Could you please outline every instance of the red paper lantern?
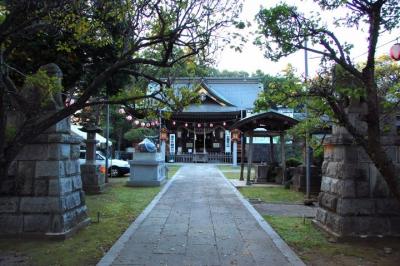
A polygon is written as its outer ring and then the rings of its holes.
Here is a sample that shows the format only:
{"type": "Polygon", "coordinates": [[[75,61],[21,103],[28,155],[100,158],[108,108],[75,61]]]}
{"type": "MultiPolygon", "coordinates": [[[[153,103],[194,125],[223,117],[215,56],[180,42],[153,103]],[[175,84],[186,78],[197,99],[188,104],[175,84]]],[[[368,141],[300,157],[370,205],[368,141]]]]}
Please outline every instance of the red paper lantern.
{"type": "Polygon", "coordinates": [[[390,57],[394,60],[399,61],[400,59],[400,43],[397,43],[393,45],[390,49],[390,57]]]}

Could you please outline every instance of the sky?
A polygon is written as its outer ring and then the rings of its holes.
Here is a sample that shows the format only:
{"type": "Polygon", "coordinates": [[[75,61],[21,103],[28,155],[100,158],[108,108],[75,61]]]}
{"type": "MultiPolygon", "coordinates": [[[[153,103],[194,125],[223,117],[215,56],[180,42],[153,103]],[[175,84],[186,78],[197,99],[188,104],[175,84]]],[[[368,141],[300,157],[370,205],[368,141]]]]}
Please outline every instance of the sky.
{"type": "MultiPolygon", "coordinates": [[[[261,49],[251,43],[254,37],[250,36],[248,43],[244,47],[242,53],[238,53],[228,47],[220,51],[216,56],[216,67],[221,70],[228,69],[226,70],[237,71],[241,70],[252,73],[259,69],[266,73],[274,75],[281,73],[287,64],[290,63],[297,69],[299,75],[304,75],[304,51],[300,51],[294,54],[282,59],[278,62],[273,62],[265,58],[261,49]]],[[[359,29],[335,29],[332,25],[332,19],[342,14],[347,10],[341,10],[328,13],[323,13],[323,17],[330,29],[336,33],[339,39],[355,44],[351,56],[355,57],[355,61],[363,61],[366,55],[362,55],[367,51],[367,45],[366,34],[359,29]]],[[[252,24],[251,28],[244,31],[248,33],[254,32],[258,27],[254,18],[261,6],[266,7],[272,7],[279,3],[279,0],[244,0],[244,4],[240,19],[248,21],[252,24]]],[[[386,33],[381,36],[378,43],[378,47],[384,44],[386,44],[377,50],[377,55],[388,54],[390,47],[397,41],[389,42],[400,36],[400,28],[390,33],[386,33]]],[[[283,2],[298,6],[299,9],[307,15],[314,11],[318,11],[319,7],[310,0],[287,0],[283,2]]],[[[310,76],[317,71],[319,62],[317,55],[309,53],[308,57],[310,76]]],[[[230,30],[237,30],[233,28],[230,30]]]]}

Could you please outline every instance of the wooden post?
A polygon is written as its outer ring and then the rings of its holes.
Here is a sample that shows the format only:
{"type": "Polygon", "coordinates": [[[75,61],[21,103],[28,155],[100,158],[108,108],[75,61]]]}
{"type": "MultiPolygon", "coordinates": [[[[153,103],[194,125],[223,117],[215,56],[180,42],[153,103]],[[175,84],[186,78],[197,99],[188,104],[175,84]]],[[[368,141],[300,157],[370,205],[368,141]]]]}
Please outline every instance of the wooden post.
{"type": "Polygon", "coordinates": [[[273,140],[273,136],[270,136],[269,138],[270,142],[269,140],[270,144],[270,162],[273,163],[274,163],[275,159],[274,161],[274,153],[273,140]]]}
{"type": "Polygon", "coordinates": [[[203,138],[203,152],[205,155],[206,151],[206,131],[204,126],[203,129],[203,135],[204,133],[203,138]]]}
{"type": "Polygon", "coordinates": [[[245,150],[246,138],[245,134],[242,134],[241,139],[242,137],[241,142],[241,163],[240,180],[243,181],[244,179],[243,175],[244,171],[244,166],[245,154],[245,150]]]}
{"type": "Polygon", "coordinates": [[[233,166],[237,166],[237,140],[235,140],[237,139],[233,140],[233,145],[232,164],[233,166]]]}
{"type": "Polygon", "coordinates": [[[196,153],[196,123],[194,123],[194,127],[193,134],[194,132],[193,140],[194,138],[193,143],[194,143],[193,148],[193,159],[196,153]]]}
{"type": "Polygon", "coordinates": [[[246,185],[251,185],[250,180],[251,170],[252,166],[253,154],[253,131],[250,131],[249,135],[250,139],[249,144],[249,152],[248,159],[247,172],[247,176],[246,185]]]}
{"type": "Polygon", "coordinates": [[[285,147],[285,138],[284,133],[283,131],[280,135],[281,153],[281,158],[282,176],[282,184],[285,184],[286,180],[286,164],[285,147]]]}

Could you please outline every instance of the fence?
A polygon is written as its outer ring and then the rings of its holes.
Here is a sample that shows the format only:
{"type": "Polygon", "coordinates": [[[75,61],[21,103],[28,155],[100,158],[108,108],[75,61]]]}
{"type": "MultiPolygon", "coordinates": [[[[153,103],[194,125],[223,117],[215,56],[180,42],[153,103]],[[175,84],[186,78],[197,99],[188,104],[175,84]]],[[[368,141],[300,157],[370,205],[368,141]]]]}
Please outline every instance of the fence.
{"type": "Polygon", "coordinates": [[[197,154],[189,153],[184,153],[180,154],[170,154],[166,156],[167,162],[191,163],[196,163],[200,162],[207,163],[207,162],[214,163],[232,163],[232,154],[228,153],[195,153],[197,154]]]}

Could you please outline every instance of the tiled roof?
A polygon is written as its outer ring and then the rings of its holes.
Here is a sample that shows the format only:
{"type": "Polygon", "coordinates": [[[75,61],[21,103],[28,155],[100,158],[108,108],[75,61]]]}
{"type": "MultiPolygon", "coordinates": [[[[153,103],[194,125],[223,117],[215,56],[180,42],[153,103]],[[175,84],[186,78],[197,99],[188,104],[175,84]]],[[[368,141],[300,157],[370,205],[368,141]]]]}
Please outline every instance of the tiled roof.
{"type": "Polygon", "coordinates": [[[187,111],[197,109],[200,113],[204,108],[206,112],[210,107],[215,111],[220,108],[223,112],[226,108],[232,111],[233,109],[238,110],[253,109],[254,102],[257,98],[258,95],[263,89],[259,79],[255,78],[176,78],[173,83],[176,88],[187,87],[191,88],[195,85],[204,84],[205,89],[209,89],[210,93],[223,102],[225,102],[233,106],[227,106],[219,108],[214,106],[203,107],[197,106],[197,108],[194,106],[189,107],[187,111]]]}

